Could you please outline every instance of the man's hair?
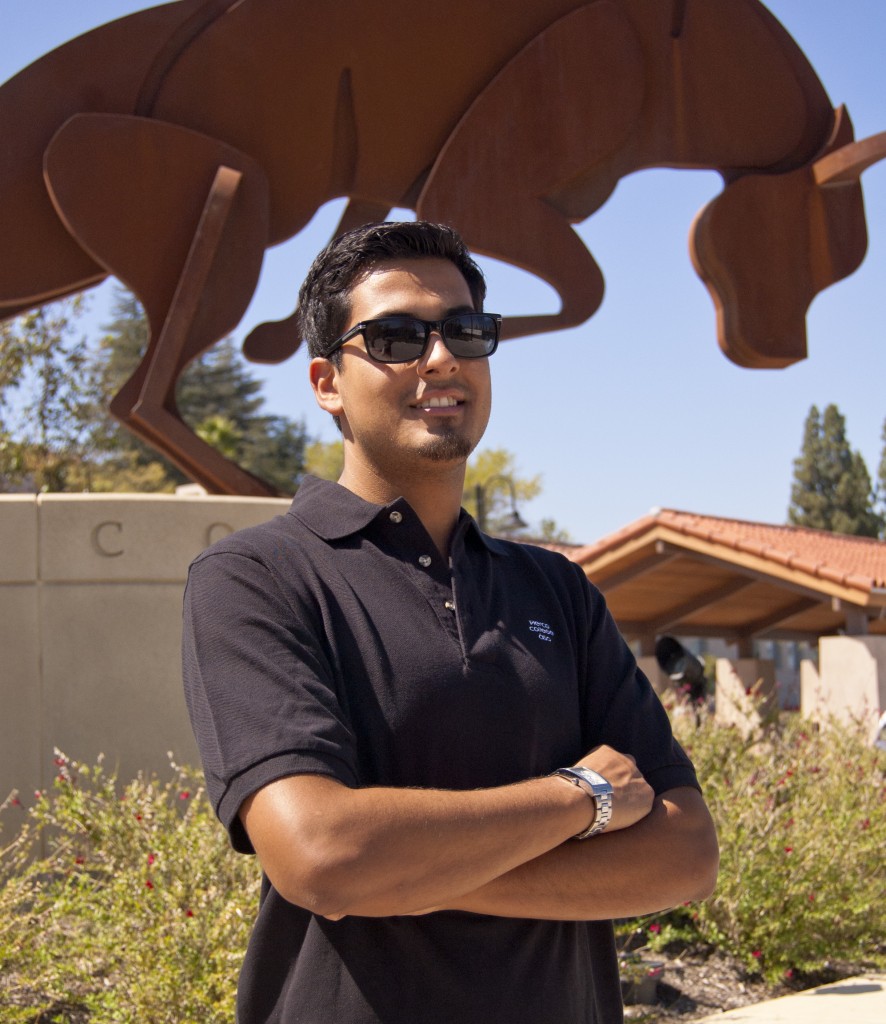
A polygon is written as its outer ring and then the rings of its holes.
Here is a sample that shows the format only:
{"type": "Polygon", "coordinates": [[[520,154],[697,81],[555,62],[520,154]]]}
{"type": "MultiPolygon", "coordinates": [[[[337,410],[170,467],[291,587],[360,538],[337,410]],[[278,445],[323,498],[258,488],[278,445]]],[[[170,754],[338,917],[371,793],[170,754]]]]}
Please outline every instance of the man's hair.
{"type": "MultiPolygon", "coordinates": [[[[387,222],[368,224],[340,235],[329,243],[316,257],[300,289],[297,310],[297,328],[301,337],[307,341],[310,357],[326,356],[329,349],[345,330],[350,313],[350,291],[379,264],[391,260],[434,258],[448,259],[459,269],[468,286],[476,312],[482,311],[486,292],[486,284],[482,272],[470,255],[460,236],[448,226],[421,221],[413,222],[387,222]]],[[[341,354],[340,350],[330,357],[338,366],[341,354]]]]}

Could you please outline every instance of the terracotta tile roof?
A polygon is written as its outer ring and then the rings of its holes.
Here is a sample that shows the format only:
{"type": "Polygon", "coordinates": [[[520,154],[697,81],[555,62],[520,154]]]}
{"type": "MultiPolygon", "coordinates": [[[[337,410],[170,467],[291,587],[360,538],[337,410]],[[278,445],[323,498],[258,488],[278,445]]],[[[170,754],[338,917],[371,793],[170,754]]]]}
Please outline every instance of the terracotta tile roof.
{"type": "Polygon", "coordinates": [[[568,552],[570,557],[583,566],[659,526],[687,536],[762,558],[787,568],[794,569],[830,582],[870,592],[886,586],[886,541],[837,534],[795,526],[773,525],[697,514],[669,509],[659,509],[594,543],[568,552]]]}

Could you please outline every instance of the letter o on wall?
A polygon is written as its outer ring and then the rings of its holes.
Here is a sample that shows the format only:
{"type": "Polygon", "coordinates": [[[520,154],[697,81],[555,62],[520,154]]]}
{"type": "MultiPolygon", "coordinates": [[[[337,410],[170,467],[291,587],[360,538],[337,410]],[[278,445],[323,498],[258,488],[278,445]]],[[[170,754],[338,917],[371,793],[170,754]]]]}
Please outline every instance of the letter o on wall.
{"type": "Polygon", "coordinates": [[[123,524],[119,521],[104,521],[94,527],[91,537],[93,548],[100,556],[111,558],[121,556],[124,552],[124,548],[119,545],[123,531],[123,524]]]}

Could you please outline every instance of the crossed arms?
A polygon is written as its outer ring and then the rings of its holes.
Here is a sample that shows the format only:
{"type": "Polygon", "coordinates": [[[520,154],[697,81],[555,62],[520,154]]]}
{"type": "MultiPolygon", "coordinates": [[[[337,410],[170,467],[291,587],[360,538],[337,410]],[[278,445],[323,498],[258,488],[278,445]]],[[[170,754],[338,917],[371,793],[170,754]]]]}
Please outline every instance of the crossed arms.
{"type": "Polygon", "coordinates": [[[613,816],[607,831],[582,842],[569,840],[588,825],[594,810],[585,792],[557,777],[534,779],[498,788],[464,791],[393,788],[351,789],[326,776],[298,774],[270,783],[244,801],[239,814],[271,883],[288,900],[324,917],[386,916],[452,909],[509,917],[574,920],[635,916],[710,895],[716,879],[718,851],[715,829],[699,792],[689,787],[672,789],[656,797],[630,757],[602,745],[577,762],[601,773],[613,784],[613,816]]]}

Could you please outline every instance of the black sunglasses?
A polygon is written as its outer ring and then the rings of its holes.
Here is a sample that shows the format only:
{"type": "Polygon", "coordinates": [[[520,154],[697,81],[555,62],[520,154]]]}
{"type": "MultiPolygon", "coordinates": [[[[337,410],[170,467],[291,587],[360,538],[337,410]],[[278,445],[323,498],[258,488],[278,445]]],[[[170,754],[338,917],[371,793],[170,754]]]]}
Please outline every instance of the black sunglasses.
{"type": "Polygon", "coordinates": [[[335,341],[326,356],[340,349],[349,340],[362,332],[367,353],[374,361],[389,364],[410,362],[422,358],[428,346],[431,332],[439,332],[447,348],[457,358],[467,359],[488,357],[495,352],[499,339],[501,316],[497,314],[465,312],[452,315],[437,321],[428,321],[408,316],[391,316],[360,322],[335,341]]]}

